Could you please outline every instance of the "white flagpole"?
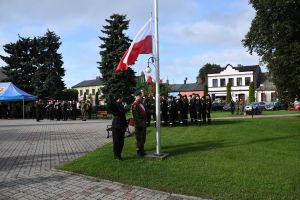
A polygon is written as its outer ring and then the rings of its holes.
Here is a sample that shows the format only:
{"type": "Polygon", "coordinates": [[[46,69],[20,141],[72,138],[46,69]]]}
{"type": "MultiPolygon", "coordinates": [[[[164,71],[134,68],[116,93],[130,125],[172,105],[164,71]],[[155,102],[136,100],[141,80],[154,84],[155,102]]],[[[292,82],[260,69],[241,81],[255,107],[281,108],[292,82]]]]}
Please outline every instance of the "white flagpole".
{"type": "Polygon", "coordinates": [[[160,84],[159,65],[159,47],[158,28],[158,0],[154,0],[154,12],[155,32],[155,49],[154,55],[155,53],[154,60],[156,69],[155,73],[156,77],[156,156],[160,156],[161,154],[161,147],[160,134],[161,130],[160,111],[160,90],[159,86],[160,84]]]}

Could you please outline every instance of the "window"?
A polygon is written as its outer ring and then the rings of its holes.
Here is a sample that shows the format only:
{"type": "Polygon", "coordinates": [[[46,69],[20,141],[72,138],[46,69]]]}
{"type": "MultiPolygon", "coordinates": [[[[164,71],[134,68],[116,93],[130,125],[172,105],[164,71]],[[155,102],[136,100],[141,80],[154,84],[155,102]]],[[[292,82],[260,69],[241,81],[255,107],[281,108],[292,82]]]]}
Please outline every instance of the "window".
{"type": "Polygon", "coordinates": [[[248,86],[250,85],[251,79],[250,77],[245,77],[245,85],[248,86]]]}
{"type": "Polygon", "coordinates": [[[229,78],[228,80],[232,87],[233,85],[234,87],[234,79],[233,78],[229,78]]]}
{"type": "Polygon", "coordinates": [[[237,86],[242,86],[242,78],[237,78],[237,86]]]}
{"type": "Polygon", "coordinates": [[[220,85],[221,87],[225,87],[226,85],[225,79],[220,79],[220,85]]]}
{"type": "Polygon", "coordinates": [[[276,101],[276,94],[277,93],[273,92],[271,94],[271,101],[274,101],[272,102],[276,101]]]}
{"type": "Polygon", "coordinates": [[[92,95],[95,95],[95,89],[92,89],[92,95]]]}
{"type": "Polygon", "coordinates": [[[86,95],[90,94],[89,93],[89,89],[86,89],[86,95]]]}
{"type": "Polygon", "coordinates": [[[261,101],[266,101],[266,94],[265,93],[261,93],[261,101]]]}
{"type": "Polygon", "coordinates": [[[218,87],[218,79],[213,79],[213,87],[218,87]]]}
{"type": "Polygon", "coordinates": [[[80,96],[84,95],[83,94],[83,90],[80,90],[80,96]]]}

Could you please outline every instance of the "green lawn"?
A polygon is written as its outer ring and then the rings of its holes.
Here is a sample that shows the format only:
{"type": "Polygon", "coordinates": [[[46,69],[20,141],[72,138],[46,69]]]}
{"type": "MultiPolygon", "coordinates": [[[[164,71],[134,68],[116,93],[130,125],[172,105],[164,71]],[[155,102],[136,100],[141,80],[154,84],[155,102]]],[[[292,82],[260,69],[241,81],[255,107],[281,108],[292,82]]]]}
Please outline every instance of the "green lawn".
{"type": "MultiPolygon", "coordinates": [[[[239,115],[233,114],[232,116],[231,112],[215,111],[214,110],[211,114],[212,119],[213,118],[228,117],[240,117],[244,115],[239,115]]],[[[277,111],[262,111],[262,115],[271,115],[288,114],[300,114],[300,111],[297,110],[297,111],[280,110],[279,110],[277,111]]]]}
{"type": "MultiPolygon", "coordinates": [[[[171,154],[166,160],[137,159],[135,153],[135,137],[126,138],[123,154],[125,160],[120,162],[113,160],[111,143],[79,159],[64,165],[61,169],[67,170],[109,180],[175,193],[197,196],[205,198],[224,199],[300,199],[300,117],[286,117],[284,118],[273,118],[213,121],[213,125],[200,127],[195,126],[162,128],[161,134],[162,150],[171,154]]],[[[155,129],[149,127],[147,134],[146,151],[155,151],[155,129]]]]}

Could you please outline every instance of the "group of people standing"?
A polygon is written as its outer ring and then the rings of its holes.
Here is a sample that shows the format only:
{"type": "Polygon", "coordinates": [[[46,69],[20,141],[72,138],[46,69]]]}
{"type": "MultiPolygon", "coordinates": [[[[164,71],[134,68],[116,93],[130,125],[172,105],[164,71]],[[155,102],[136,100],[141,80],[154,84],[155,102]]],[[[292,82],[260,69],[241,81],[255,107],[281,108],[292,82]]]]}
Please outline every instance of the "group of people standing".
{"type": "MultiPolygon", "coordinates": [[[[235,111],[236,114],[239,115],[243,115],[245,110],[244,111],[245,105],[245,101],[242,99],[238,100],[237,100],[234,107],[235,111]]],[[[233,110],[232,113],[233,115],[233,110]]]]}
{"type": "MultiPolygon", "coordinates": [[[[190,117],[190,123],[192,124],[201,125],[205,123],[210,124],[211,120],[210,114],[212,102],[210,96],[205,96],[201,97],[197,94],[193,94],[188,97],[179,95],[176,97],[168,97],[162,96],[160,101],[161,111],[161,120],[162,124],[172,126],[176,124],[187,125],[190,117]]],[[[151,117],[152,115],[155,123],[155,99],[152,97],[143,97],[137,95],[131,107],[135,130],[137,157],[140,158],[146,155],[144,148],[144,145],[146,141],[146,127],[150,125],[151,117]]],[[[112,125],[113,145],[114,159],[119,160],[123,159],[121,155],[124,143],[125,132],[128,126],[128,123],[126,119],[126,113],[121,96],[114,97],[110,96],[108,100],[108,109],[113,115],[112,125]]]]}
{"type": "Polygon", "coordinates": [[[31,109],[32,114],[36,120],[37,121],[39,121],[45,118],[51,120],[55,120],[59,121],[61,120],[65,121],[69,119],[74,120],[76,120],[79,115],[84,122],[90,114],[88,114],[92,112],[89,112],[91,105],[88,101],[83,101],[79,102],[73,101],[65,101],[53,100],[49,101],[46,103],[40,100],[39,99],[31,109]]]}
{"type": "MultiPolygon", "coordinates": [[[[178,125],[187,125],[190,118],[190,123],[193,124],[200,125],[208,123],[208,125],[211,121],[211,109],[212,103],[211,99],[209,95],[200,97],[200,94],[193,94],[188,96],[179,94],[179,95],[175,97],[171,96],[161,96],[160,103],[161,117],[161,121],[162,125],[167,125],[171,126],[178,125]]],[[[154,122],[156,121],[155,104],[155,97],[148,96],[143,98],[143,104],[145,105],[147,112],[147,125],[149,126],[151,122],[151,115],[154,122]]]]}

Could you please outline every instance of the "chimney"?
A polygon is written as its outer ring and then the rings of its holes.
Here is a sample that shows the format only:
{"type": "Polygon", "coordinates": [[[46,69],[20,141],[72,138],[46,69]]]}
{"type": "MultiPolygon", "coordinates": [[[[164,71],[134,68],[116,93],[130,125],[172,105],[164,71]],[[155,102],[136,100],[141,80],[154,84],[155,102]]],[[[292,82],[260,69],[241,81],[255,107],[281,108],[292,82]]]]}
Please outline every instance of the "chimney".
{"type": "Polygon", "coordinates": [[[184,81],[184,84],[187,84],[187,76],[184,81]]]}

